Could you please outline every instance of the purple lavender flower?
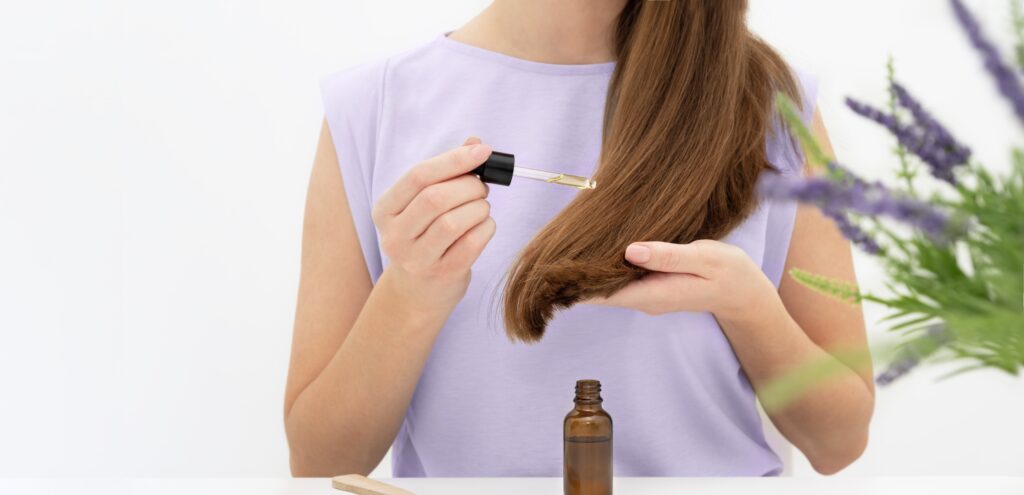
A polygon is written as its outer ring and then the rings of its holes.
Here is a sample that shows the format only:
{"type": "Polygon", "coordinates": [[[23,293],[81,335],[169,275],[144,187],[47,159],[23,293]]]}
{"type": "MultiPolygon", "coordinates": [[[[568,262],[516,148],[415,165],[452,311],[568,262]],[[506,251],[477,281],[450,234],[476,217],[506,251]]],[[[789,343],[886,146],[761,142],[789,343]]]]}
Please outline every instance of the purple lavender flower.
{"type": "Polygon", "coordinates": [[[858,226],[853,223],[846,214],[836,214],[826,213],[836,224],[844,236],[846,238],[866,252],[875,255],[882,253],[882,247],[871,237],[858,226]]]}
{"type": "Polygon", "coordinates": [[[831,161],[825,165],[831,179],[844,184],[851,185],[855,185],[866,188],[871,187],[885,187],[879,182],[875,182],[870,184],[858,176],[849,169],[838,163],[831,161]]]}
{"type": "Polygon", "coordinates": [[[875,378],[875,382],[880,386],[887,386],[907,374],[919,364],[919,358],[914,355],[906,355],[897,360],[892,363],[882,372],[875,378]]]}
{"type": "Polygon", "coordinates": [[[952,6],[961,25],[966,32],[972,44],[982,54],[986,68],[993,76],[1001,93],[1010,101],[1019,119],[1024,123],[1024,88],[1016,72],[1004,60],[996,47],[986,37],[977,21],[961,0],[951,0],[952,6]]]}
{"type": "MultiPolygon", "coordinates": [[[[847,172],[849,178],[832,179],[820,177],[800,179],[772,175],[762,185],[759,190],[766,197],[778,199],[793,199],[818,206],[828,216],[834,219],[852,213],[870,216],[886,216],[914,227],[925,233],[936,242],[943,243],[947,242],[953,233],[949,216],[945,213],[929,204],[906,196],[897,196],[879,183],[869,184],[847,172]]],[[[857,233],[852,230],[844,233],[857,237],[857,233]]]]}
{"type": "Polygon", "coordinates": [[[945,166],[943,171],[951,176],[951,168],[967,163],[971,156],[971,150],[955,139],[945,126],[938,122],[901,84],[893,83],[892,88],[900,105],[910,111],[913,116],[917,126],[921,127],[925,134],[934,138],[934,143],[940,147],[935,153],[948,153],[948,160],[941,164],[945,166]]]}
{"type": "Polygon", "coordinates": [[[887,368],[876,377],[875,382],[881,386],[886,386],[909,373],[925,358],[934,353],[936,349],[951,340],[950,336],[941,322],[930,326],[926,330],[926,335],[916,342],[912,341],[910,345],[904,347],[899,357],[892,362],[887,368]]]}
{"type": "Polygon", "coordinates": [[[945,127],[936,121],[902,86],[894,85],[893,88],[901,104],[911,111],[915,119],[914,124],[903,124],[894,116],[851,98],[847,98],[847,105],[855,112],[889,129],[903,146],[922,159],[929,167],[932,174],[936,177],[952,184],[957,183],[953,171],[956,167],[964,164],[970,159],[970,150],[955,140],[945,127]]]}
{"type": "MultiPolygon", "coordinates": [[[[882,249],[880,245],[858,226],[851,221],[847,213],[839,208],[830,205],[822,208],[822,212],[834,222],[844,236],[846,238],[869,254],[882,254],[882,249]]],[[[825,165],[831,180],[848,187],[864,188],[875,187],[869,184],[848,169],[835,162],[830,162],[825,165]]]]}

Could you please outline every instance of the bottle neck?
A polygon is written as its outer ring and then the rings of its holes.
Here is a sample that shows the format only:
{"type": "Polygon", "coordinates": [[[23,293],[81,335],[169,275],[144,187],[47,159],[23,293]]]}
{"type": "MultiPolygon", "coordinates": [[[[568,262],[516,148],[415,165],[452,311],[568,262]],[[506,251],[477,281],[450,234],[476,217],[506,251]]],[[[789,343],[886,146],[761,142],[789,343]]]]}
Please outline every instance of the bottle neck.
{"type": "Polygon", "coordinates": [[[602,405],[600,401],[592,402],[586,402],[574,401],[576,405],[575,404],[575,409],[581,411],[594,411],[594,412],[603,410],[602,405]]]}
{"type": "Polygon", "coordinates": [[[601,410],[601,405],[603,401],[600,394],[601,387],[599,382],[595,380],[579,380],[576,385],[574,402],[577,410],[601,410]]]}

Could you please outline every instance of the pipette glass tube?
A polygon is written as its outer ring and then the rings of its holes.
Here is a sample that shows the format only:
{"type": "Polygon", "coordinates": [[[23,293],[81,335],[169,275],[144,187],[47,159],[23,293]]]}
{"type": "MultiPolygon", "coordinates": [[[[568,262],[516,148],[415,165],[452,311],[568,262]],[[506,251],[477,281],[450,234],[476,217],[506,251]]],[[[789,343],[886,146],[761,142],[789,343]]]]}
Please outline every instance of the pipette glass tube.
{"type": "Polygon", "coordinates": [[[516,166],[513,171],[513,176],[520,177],[573,187],[583,190],[592,189],[596,189],[596,181],[590,179],[585,177],[560,173],[556,173],[516,166]]]}
{"type": "Polygon", "coordinates": [[[473,171],[483,182],[509,186],[514,176],[550,183],[574,187],[581,190],[596,189],[596,181],[580,176],[561,173],[550,172],[517,166],[514,155],[497,151],[494,151],[487,161],[473,171]]]}

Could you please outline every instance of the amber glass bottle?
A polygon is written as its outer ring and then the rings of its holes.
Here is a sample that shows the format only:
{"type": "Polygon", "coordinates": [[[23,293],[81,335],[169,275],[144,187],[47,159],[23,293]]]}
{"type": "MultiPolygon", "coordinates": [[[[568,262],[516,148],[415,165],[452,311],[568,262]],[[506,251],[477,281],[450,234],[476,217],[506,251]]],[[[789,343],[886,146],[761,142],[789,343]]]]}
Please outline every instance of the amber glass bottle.
{"type": "Polygon", "coordinates": [[[576,385],[575,408],[567,414],[564,423],[564,495],[611,495],[613,475],[612,456],[612,417],[602,408],[601,387],[600,382],[596,380],[579,380],[576,385]]]}

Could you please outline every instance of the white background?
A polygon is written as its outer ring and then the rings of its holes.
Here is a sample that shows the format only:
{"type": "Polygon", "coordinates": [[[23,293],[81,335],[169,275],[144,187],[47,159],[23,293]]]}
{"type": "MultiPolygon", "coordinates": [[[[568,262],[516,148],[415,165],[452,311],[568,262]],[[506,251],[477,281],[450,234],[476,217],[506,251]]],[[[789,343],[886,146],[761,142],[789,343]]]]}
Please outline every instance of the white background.
{"type": "MultiPolygon", "coordinates": [[[[322,113],[317,86],[318,77],[349,65],[415,46],[460,25],[486,4],[485,0],[380,2],[223,0],[50,2],[4,2],[0,15],[0,476],[287,476],[287,453],[282,424],[282,401],[297,280],[304,191],[322,113]]],[[[882,102],[885,58],[894,52],[903,80],[991,166],[1005,169],[1010,144],[1021,144],[1020,129],[955,25],[946,0],[753,0],[752,24],[796,64],[822,77],[821,105],[840,157],[869,177],[881,177],[892,164],[886,135],[842,108],[842,98],[850,94],[882,102]]],[[[881,391],[868,453],[842,475],[917,474],[1024,474],[1024,381],[988,371],[936,383],[937,371],[928,371],[881,391]]],[[[1006,0],[970,0],[1005,48],[1011,43],[1006,0]]],[[[878,272],[867,259],[858,258],[859,277],[868,288],[878,288],[878,272]]],[[[808,465],[798,461],[796,474],[811,475],[808,465]]],[[[879,309],[867,307],[870,320],[878,320],[879,309]]],[[[389,473],[389,460],[377,472],[389,473]]]]}

